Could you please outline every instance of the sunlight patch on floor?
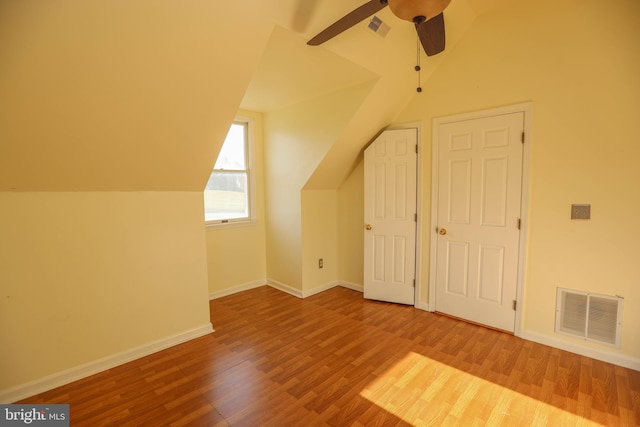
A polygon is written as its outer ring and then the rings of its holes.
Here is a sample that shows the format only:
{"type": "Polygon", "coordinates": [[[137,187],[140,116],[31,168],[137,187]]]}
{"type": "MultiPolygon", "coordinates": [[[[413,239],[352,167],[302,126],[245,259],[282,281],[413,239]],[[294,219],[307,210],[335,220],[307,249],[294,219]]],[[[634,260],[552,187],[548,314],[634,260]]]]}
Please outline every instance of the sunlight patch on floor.
{"type": "MultiPolygon", "coordinates": [[[[433,360],[411,351],[401,360],[361,391],[361,396],[405,421],[414,425],[519,425],[536,426],[559,425],[593,426],[600,425],[584,418],[510,389],[433,360]]],[[[536,388],[536,394],[551,394],[554,390],[545,390],[544,386],[536,388]]],[[[578,401],[579,405],[588,403],[578,401]]]]}

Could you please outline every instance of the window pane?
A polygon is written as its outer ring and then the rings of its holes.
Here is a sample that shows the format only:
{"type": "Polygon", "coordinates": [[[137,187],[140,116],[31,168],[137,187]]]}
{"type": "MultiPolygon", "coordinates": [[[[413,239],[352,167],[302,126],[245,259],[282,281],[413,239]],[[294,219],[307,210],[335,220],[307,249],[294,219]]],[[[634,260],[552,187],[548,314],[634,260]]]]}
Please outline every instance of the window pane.
{"type": "Polygon", "coordinates": [[[205,202],[205,221],[209,221],[225,219],[249,218],[249,213],[248,206],[247,173],[241,172],[213,172],[211,175],[204,192],[205,202]]]}
{"type": "Polygon", "coordinates": [[[246,125],[234,123],[232,124],[216,161],[214,169],[241,170],[246,170],[245,157],[245,143],[246,125]]]}

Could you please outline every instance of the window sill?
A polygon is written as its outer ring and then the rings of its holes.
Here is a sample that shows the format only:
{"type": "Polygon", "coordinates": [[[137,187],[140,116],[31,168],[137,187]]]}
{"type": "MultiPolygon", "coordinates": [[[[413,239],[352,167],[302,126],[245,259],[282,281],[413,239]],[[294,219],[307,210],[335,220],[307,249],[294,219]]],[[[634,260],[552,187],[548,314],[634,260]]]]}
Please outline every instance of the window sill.
{"type": "Polygon", "coordinates": [[[219,221],[211,221],[205,222],[205,229],[207,230],[222,229],[243,227],[252,226],[256,224],[256,219],[242,219],[240,220],[229,220],[225,222],[219,221]]]}

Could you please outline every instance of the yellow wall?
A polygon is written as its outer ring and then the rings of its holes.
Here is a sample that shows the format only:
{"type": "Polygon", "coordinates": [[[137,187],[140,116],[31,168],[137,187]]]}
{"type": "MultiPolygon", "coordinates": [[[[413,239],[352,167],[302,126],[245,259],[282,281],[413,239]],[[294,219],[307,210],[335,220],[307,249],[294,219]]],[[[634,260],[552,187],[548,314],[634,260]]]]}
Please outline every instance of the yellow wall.
{"type": "Polygon", "coordinates": [[[259,0],[247,0],[243,8],[229,2],[113,1],[57,0],[53,2],[0,1],[0,254],[0,392],[74,367],[133,350],[209,323],[207,296],[207,266],[202,193],[214,161],[272,31],[275,8],[259,0]]]}
{"type": "Polygon", "coordinates": [[[357,286],[363,286],[364,282],[364,164],[361,158],[359,164],[339,189],[338,196],[338,276],[341,281],[357,286]]]}
{"type": "Polygon", "coordinates": [[[250,154],[253,159],[253,181],[255,185],[252,189],[254,196],[255,222],[248,224],[218,226],[207,229],[206,234],[208,271],[209,277],[209,293],[213,296],[219,295],[230,289],[244,286],[253,286],[266,283],[266,257],[265,226],[266,222],[264,206],[263,133],[262,114],[248,111],[240,110],[237,115],[253,120],[253,146],[250,154]]]}
{"type": "MultiPolygon", "coordinates": [[[[365,83],[282,109],[265,113],[264,117],[265,141],[265,199],[267,224],[266,233],[267,255],[267,272],[268,278],[301,291],[307,286],[303,284],[303,231],[301,191],[308,179],[370,90],[371,84],[365,83]]],[[[318,250],[309,248],[314,242],[306,242],[304,246],[309,253],[317,254],[318,250]]],[[[335,215],[327,221],[335,224],[335,215]]],[[[319,283],[314,278],[313,285],[319,283]]]]}
{"type": "MultiPolygon", "coordinates": [[[[592,0],[585,2],[520,2],[489,16],[480,16],[460,43],[452,50],[425,86],[425,93],[417,97],[396,119],[397,124],[422,120],[423,132],[422,168],[429,176],[432,120],[437,117],[530,101],[533,109],[531,176],[523,329],[526,335],[547,337],[640,359],[640,340],[634,326],[640,324],[640,291],[637,260],[640,231],[636,215],[640,210],[640,169],[637,164],[640,152],[635,124],[640,114],[640,51],[640,3],[633,1],[600,2],[592,0]],[[625,296],[622,344],[621,350],[591,344],[554,334],[556,290],[558,286],[598,293],[625,296]],[[592,219],[588,221],[571,221],[569,216],[571,203],[591,203],[592,219]]],[[[428,291],[430,225],[423,214],[421,297],[427,299],[428,291]]],[[[422,188],[422,212],[430,212],[430,183],[424,182],[422,188]]]]}
{"type": "Polygon", "coordinates": [[[301,199],[302,205],[302,270],[304,291],[307,292],[328,286],[333,286],[338,278],[337,227],[337,190],[303,190],[301,199]],[[319,258],[323,258],[323,269],[319,268],[319,258]]]}
{"type": "Polygon", "coordinates": [[[0,193],[0,341],[2,348],[0,359],[0,391],[14,387],[87,363],[195,329],[209,324],[204,231],[202,225],[202,192],[8,193],[0,193]]]}

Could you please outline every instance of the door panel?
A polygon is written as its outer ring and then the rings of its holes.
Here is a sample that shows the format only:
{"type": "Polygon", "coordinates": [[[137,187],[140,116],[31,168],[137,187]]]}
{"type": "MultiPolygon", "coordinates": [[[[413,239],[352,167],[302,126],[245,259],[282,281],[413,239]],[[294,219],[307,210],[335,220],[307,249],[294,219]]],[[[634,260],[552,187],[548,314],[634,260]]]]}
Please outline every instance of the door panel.
{"type": "Polygon", "coordinates": [[[471,160],[455,160],[450,163],[450,185],[448,189],[449,194],[448,197],[449,204],[448,215],[448,223],[469,224],[470,220],[471,194],[471,160]]]}
{"type": "Polygon", "coordinates": [[[365,298],[414,305],[416,209],[416,187],[417,157],[415,148],[417,143],[417,129],[403,129],[383,132],[365,151],[365,221],[366,227],[364,233],[365,250],[364,293],[365,298]]]}
{"type": "Polygon", "coordinates": [[[457,242],[447,242],[447,260],[445,265],[447,266],[445,281],[445,288],[447,293],[452,294],[456,294],[466,298],[468,291],[469,252],[469,244],[465,242],[457,242]]]}
{"type": "Polygon", "coordinates": [[[438,131],[438,184],[437,215],[438,233],[436,249],[436,310],[504,330],[513,331],[515,323],[513,305],[516,295],[518,268],[519,234],[518,221],[520,216],[523,150],[521,140],[524,124],[524,113],[512,113],[491,117],[440,124],[438,131]]]}

